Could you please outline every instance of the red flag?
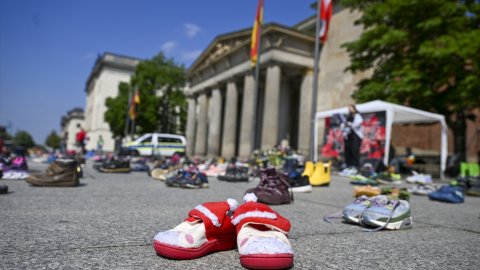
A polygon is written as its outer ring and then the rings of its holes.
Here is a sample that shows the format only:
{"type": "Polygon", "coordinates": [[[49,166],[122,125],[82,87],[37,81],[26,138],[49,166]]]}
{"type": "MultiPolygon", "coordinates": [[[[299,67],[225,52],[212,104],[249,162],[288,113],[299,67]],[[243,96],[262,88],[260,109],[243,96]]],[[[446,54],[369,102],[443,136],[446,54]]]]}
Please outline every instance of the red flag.
{"type": "Polygon", "coordinates": [[[256,17],[254,23],[253,30],[252,28],[251,47],[250,55],[252,66],[253,66],[257,63],[258,55],[258,46],[259,36],[261,33],[261,27],[263,23],[263,18],[264,0],[258,0],[258,4],[257,8],[256,17]]]}
{"type": "Polygon", "coordinates": [[[138,107],[140,103],[140,97],[139,90],[137,89],[131,101],[130,108],[130,119],[134,120],[135,119],[137,118],[138,114],[138,107]]]}
{"type": "Polygon", "coordinates": [[[319,34],[321,43],[325,43],[326,42],[330,21],[332,14],[332,12],[333,0],[320,0],[320,10],[319,10],[321,25],[321,29],[319,34]]]}

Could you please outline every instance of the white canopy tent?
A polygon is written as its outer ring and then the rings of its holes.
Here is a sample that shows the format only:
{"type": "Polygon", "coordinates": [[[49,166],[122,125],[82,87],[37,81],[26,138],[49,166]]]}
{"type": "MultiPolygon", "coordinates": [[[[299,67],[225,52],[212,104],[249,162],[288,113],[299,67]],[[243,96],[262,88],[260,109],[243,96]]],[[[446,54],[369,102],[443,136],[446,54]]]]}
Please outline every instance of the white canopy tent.
{"type": "MultiPolygon", "coordinates": [[[[408,107],[390,103],[379,100],[369,102],[355,105],[357,109],[360,113],[368,113],[385,111],[386,115],[386,132],[384,156],[383,163],[388,164],[389,153],[392,131],[392,124],[419,123],[427,123],[440,122],[442,130],[441,131],[441,159],[440,174],[442,179],[443,177],[446,166],[448,145],[447,136],[447,126],[443,115],[428,112],[408,107]]],[[[315,130],[318,131],[318,124],[320,119],[327,118],[339,113],[344,114],[348,113],[347,107],[339,108],[316,113],[315,122],[315,130]]],[[[318,132],[315,132],[314,141],[316,148],[318,145],[318,132]]],[[[314,160],[318,161],[318,151],[315,151],[314,160]]]]}

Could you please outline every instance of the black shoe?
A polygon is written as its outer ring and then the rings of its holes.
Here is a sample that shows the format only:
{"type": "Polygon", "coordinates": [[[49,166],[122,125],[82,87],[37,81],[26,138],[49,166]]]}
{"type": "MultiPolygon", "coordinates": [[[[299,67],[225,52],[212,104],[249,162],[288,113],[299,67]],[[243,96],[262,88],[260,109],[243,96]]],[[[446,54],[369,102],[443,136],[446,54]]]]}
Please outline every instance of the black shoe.
{"type": "Polygon", "coordinates": [[[98,169],[100,172],[109,173],[129,173],[131,172],[130,163],[128,160],[118,159],[113,159],[103,163],[98,169]]]}
{"type": "Polygon", "coordinates": [[[2,185],[0,185],[0,194],[7,194],[8,192],[8,186],[2,185]]]}
{"type": "Polygon", "coordinates": [[[312,187],[309,181],[309,180],[308,176],[299,176],[293,179],[289,178],[288,181],[290,185],[290,191],[295,192],[310,192],[312,191],[312,187]]]}
{"type": "Polygon", "coordinates": [[[466,194],[472,196],[480,196],[480,178],[478,177],[469,177],[468,182],[468,187],[466,190],[466,194]]]}
{"type": "Polygon", "coordinates": [[[201,188],[208,188],[208,180],[206,181],[196,173],[188,173],[183,176],[180,186],[184,188],[196,189],[201,188]]]}

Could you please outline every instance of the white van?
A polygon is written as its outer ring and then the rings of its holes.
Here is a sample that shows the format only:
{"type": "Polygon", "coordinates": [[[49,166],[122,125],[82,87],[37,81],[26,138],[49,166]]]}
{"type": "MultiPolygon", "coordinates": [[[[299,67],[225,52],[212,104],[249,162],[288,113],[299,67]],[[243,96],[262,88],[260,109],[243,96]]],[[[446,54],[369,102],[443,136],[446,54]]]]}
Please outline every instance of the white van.
{"type": "Polygon", "coordinates": [[[139,155],[144,156],[171,156],[176,153],[183,154],[185,153],[186,144],[186,140],[184,136],[172,134],[156,133],[147,133],[135,140],[124,145],[124,147],[133,152],[138,152],[139,155]]]}

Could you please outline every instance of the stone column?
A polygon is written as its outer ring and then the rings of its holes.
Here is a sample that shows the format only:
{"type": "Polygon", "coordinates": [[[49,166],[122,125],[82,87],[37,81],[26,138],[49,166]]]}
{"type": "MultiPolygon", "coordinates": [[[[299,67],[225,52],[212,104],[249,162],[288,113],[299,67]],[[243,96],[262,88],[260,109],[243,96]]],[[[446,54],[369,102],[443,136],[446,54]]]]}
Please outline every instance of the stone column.
{"type": "Polygon", "coordinates": [[[235,154],[236,128],[237,116],[238,93],[236,85],[234,81],[231,81],[227,83],[226,95],[225,114],[224,118],[222,150],[222,156],[226,158],[232,158],[235,154]]]}
{"type": "Polygon", "coordinates": [[[271,148],[278,143],[279,111],[280,97],[281,75],[281,71],[280,66],[276,65],[272,65],[267,68],[266,79],[264,106],[263,116],[262,139],[261,141],[262,149],[266,149],[271,148]]]}
{"type": "Polygon", "coordinates": [[[254,104],[255,79],[252,73],[247,73],[244,78],[243,108],[242,111],[242,118],[240,134],[240,139],[239,156],[244,158],[249,157],[251,153],[252,145],[254,142],[254,138],[252,138],[252,132],[253,114],[256,104],[254,104]]]}
{"type": "Polygon", "coordinates": [[[208,110],[208,102],[206,94],[203,93],[198,96],[197,100],[199,108],[197,116],[197,126],[196,130],[195,149],[195,155],[200,156],[206,156],[207,132],[208,110]]]}
{"type": "Polygon", "coordinates": [[[222,102],[221,96],[220,89],[216,88],[212,90],[209,106],[209,124],[208,143],[207,156],[218,156],[220,153],[220,147],[221,137],[220,139],[221,130],[222,102]]]}
{"type": "Polygon", "coordinates": [[[312,90],[313,76],[313,70],[309,69],[305,73],[301,84],[300,93],[299,121],[298,144],[298,151],[305,155],[309,155],[310,139],[311,111],[312,90]]]}
{"type": "Polygon", "coordinates": [[[196,123],[196,103],[195,98],[191,97],[192,98],[188,98],[188,108],[187,127],[186,131],[187,149],[187,155],[190,156],[194,155],[195,137],[196,129],[195,131],[196,123]]]}

